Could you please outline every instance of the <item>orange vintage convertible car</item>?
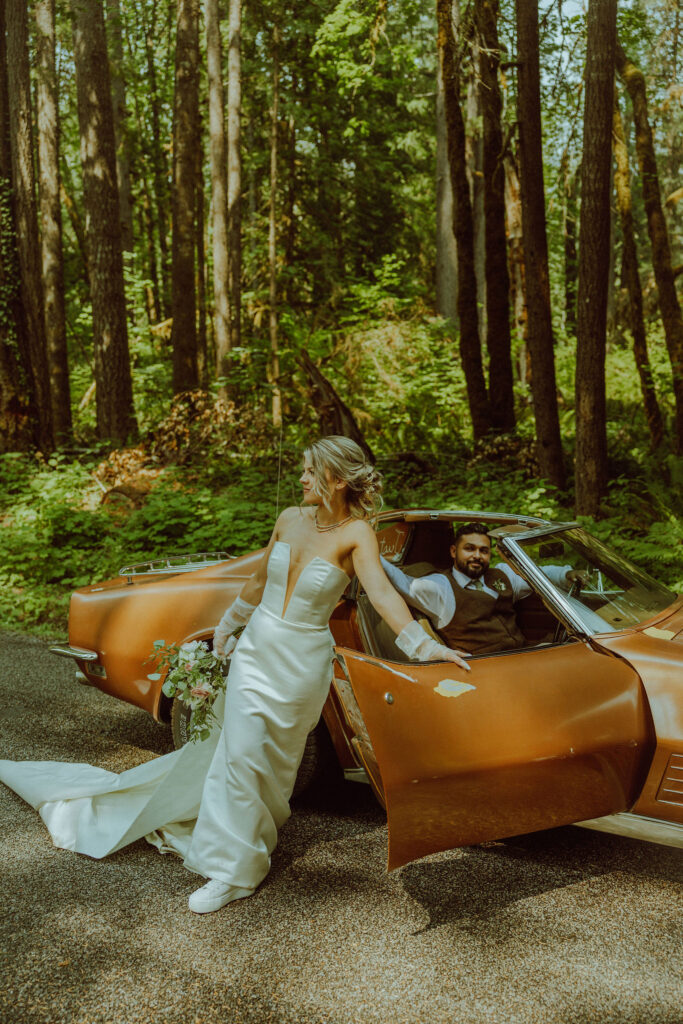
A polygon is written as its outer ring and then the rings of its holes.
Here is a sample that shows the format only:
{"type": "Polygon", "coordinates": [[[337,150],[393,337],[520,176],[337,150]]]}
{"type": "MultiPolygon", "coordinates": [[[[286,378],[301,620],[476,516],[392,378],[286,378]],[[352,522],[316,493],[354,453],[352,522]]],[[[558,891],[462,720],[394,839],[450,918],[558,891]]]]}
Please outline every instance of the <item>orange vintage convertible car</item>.
{"type": "MultiPolygon", "coordinates": [[[[377,524],[382,554],[413,576],[448,567],[453,522],[485,521],[497,544],[497,557],[508,562],[533,590],[515,606],[526,647],[472,657],[468,676],[451,663],[407,664],[387,626],[378,617],[355,580],[335,608],[330,624],[336,647],[335,675],[321,721],[310,737],[298,782],[301,788],[315,767],[324,746],[331,747],[346,778],[368,782],[388,812],[391,867],[429,853],[571,823],[683,846],[683,600],[572,523],[553,523],[531,517],[466,511],[409,510],[382,513],[377,524]],[[543,568],[552,564],[578,569],[568,590],[553,584],[543,568]]],[[[259,551],[233,558],[224,553],[164,559],[123,568],[118,579],[78,589],[71,598],[68,643],[52,649],[76,660],[78,679],[144,709],[161,722],[171,722],[176,746],[187,738],[183,706],[171,702],[161,691],[162,679],[151,680],[148,660],[155,639],[173,642],[211,638],[214,626],[261,556],[259,551]]]]}

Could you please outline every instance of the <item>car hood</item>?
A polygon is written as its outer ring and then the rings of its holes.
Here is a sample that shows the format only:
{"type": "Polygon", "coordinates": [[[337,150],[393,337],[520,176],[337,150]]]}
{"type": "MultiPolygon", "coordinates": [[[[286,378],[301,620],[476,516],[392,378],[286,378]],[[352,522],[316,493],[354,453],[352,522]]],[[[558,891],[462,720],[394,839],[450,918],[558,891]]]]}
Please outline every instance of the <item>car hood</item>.
{"type": "Polygon", "coordinates": [[[683,644],[683,597],[679,597],[677,601],[661,615],[649,622],[644,624],[636,630],[639,634],[661,640],[669,640],[683,644]]]}
{"type": "Polygon", "coordinates": [[[591,643],[612,653],[628,663],[639,676],[647,696],[658,740],[673,750],[678,750],[683,742],[683,598],[679,598],[672,606],[655,619],[638,628],[616,634],[592,637],[591,643]]]}

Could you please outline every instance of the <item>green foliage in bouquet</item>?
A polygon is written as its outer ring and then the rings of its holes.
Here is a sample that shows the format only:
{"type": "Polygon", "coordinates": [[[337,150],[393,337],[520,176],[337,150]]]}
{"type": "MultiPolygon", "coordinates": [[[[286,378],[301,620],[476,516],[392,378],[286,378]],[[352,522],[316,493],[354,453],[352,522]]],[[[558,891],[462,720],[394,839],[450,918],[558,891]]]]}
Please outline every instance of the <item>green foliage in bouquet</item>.
{"type": "Polygon", "coordinates": [[[180,644],[167,644],[162,640],[154,641],[154,652],[149,660],[156,662],[159,671],[148,675],[149,680],[158,680],[167,669],[162,691],[169,698],[177,697],[190,711],[188,733],[190,741],[207,740],[216,717],[213,708],[219,693],[225,689],[226,679],[224,674],[225,664],[209,647],[204,641],[193,641],[180,644]]]}

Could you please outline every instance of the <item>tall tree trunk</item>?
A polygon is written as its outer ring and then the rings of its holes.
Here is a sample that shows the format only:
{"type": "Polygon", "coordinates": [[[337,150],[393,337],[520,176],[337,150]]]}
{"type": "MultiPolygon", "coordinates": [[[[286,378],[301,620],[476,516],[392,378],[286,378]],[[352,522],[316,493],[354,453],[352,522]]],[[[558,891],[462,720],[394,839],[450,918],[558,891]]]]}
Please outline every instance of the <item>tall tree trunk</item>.
{"type": "Polygon", "coordinates": [[[577,216],[575,187],[576,183],[575,174],[570,171],[569,153],[565,149],[561,162],[561,172],[563,184],[563,224],[564,246],[564,294],[565,298],[564,325],[567,335],[573,335],[576,331],[576,307],[578,268],[576,240],[577,216]]]}
{"type": "Polygon", "coordinates": [[[112,82],[112,100],[114,131],[116,150],[116,160],[122,242],[123,250],[130,253],[134,249],[129,146],[127,130],[127,113],[123,67],[123,39],[120,0],[107,0],[107,23],[110,52],[110,62],[112,82]]]}
{"type": "Polygon", "coordinates": [[[280,33],[279,26],[276,22],[273,26],[272,43],[272,93],[270,143],[270,187],[268,253],[269,277],[269,318],[270,368],[269,372],[272,389],[272,416],[274,426],[279,427],[282,421],[282,400],[280,384],[280,369],[278,331],[277,290],[277,219],[278,157],[278,121],[279,99],[279,51],[280,33]]]}
{"type": "MultiPolygon", "coordinates": [[[[148,283],[145,285],[147,317],[150,324],[156,324],[164,317],[164,308],[162,300],[158,254],[160,250],[157,210],[152,197],[155,191],[156,177],[154,154],[154,138],[151,142],[148,137],[147,111],[143,112],[139,88],[134,88],[131,93],[137,131],[140,138],[146,141],[138,156],[138,172],[140,193],[137,211],[138,230],[143,254],[142,262],[148,283]]],[[[153,111],[153,97],[148,107],[153,111]]],[[[138,29],[144,34],[144,24],[138,29]]],[[[134,59],[138,58],[131,45],[134,59]]]]}
{"type": "Polygon", "coordinates": [[[153,206],[147,182],[143,172],[142,179],[142,195],[141,200],[143,229],[140,233],[145,240],[147,272],[149,279],[149,284],[146,288],[147,298],[147,313],[150,324],[156,324],[161,318],[161,308],[159,282],[157,267],[155,239],[155,230],[153,206]]]}
{"type": "Polygon", "coordinates": [[[487,315],[485,253],[486,245],[484,193],[484,143],[482,130],[481,77],[481,56],[479,40],[471,25],[471,18],[465,17],[463,25],[459,24],[460,14],[455,9],[455,4],[460,0],[453,0],[455,37],[461,50],[469,40],[470,50],[470,65],[468,70],[465,127],[465,150],[472,211],[473,231],[474,271],[477,285],[478,325],[481,346],[485,345],[487,315]]]}
{"type": "Polygon", "coordinates": [[[80,268],[81,275],[89,290],[88,260],[86,230],[84,222],[73,195],[71,187],[72,182],[63,180],[68,173],[68,167],[62,163],[62,179],[60,183],[60,200],[67,213],[76,242],[81,261],[80,268]]]}
{"type": "MultiPolygon", "coordinates": [[[[300,284],[293,272],[294,267],[297,230],[297,209],[296,205],[299,193],[299,184],[297,178],[297,146],[296,125],[294,117],[291,113],[287,120],[286,131],[287,180],[286,197],[286,208],[281,218],[284,229],[284,265],[288,271],[283,291],[285,302],[290,305],[294,305],[300,293],[300,284]]],[[[291,88],[294,95],[296,88],[296,74],[291,70],[291,88]]]]}
{"type": "Polygon", "coordinates": [[[514,328],[519,342],[518,371],[519,380],[525,388],[528,384],[527,310],[526,303],[525,268],[523,240],[523,226],[521,192],[517,165],[509,146],[504,157],[505,183],[505,204],[509,259],[509,271],[514,328]]]}
{"type": "MultiPolygon", "coordinates": [[[[38,411],[29,354],[25,320],[20,296],[19,269],[16,235],[11,206],[11,177],[7,172],[10,166],[0,159],[0,244],[4,258],[0,262],[0,293],[2,297],[0,312],[0,453],[28,450],[39,443],[40,434],[38,411]]],[[[5,97],[0,96],[0,109],[5,97]]],[[[4,79],[3,64],[0,68],[4,79]]],[[[0,82],[0,94],[4,88],[0,82]]],[[[0,27],[3,20],[0,12],[0,27]]]]}
{"type": "Polygon", "coordinates": [[[436,120],[436,312],[443,317],[455,320],[457,315],[457,254],[453,226],[453,198],[449,171],[442,61],[438,59],[437,66],[436,120]]]}
{"type": "Polygon", "coordinates": [[[199,143],[196,153],[196,214],[195,218],[196,244],[196,278],[197,300],[197,359],[199,383],[201,388],[208,389],[209,378],[207,329],[206,264],[206,247],[205,234],[206,224],[204,200],[203,163],[203,153],[201,123],[200,119],[199,143]]]}
{"type": "Polygon", "coordinates": [[[35,7],[37,60],[39,69],[37,85],[37,120],[39,149],[42,268],[45,308],[45,329],[54,433],[58,443],[68,442],[72,433],[72,425],[65,314],[59,160],[58,89],[55,56],[55,0],[38,0],[35,7]]]}
{"type": "Polygon", "coordinates": [[[40,426],[31,365],[26,323],[22,307],[17,239],[12,198],[12,159],[10,147],[10,128],[6,52],[5,5],[0,3],[0,251],[2,255],[0,262],[0,397],[0,453],[27,450],[40,442],[40,426]]]}
{"type": "Polygon", "coordinates": [[[227,186],[230,313],[231,317],[230,328],[231,347],[241,346],[241,278],[242,266],[241,243],[241,162],[240,138],[241,97],[241,0],[229,0],[228,90],[228,114],[227,118],[228,138],[228,177],[227,186]]]}
{"type": "Polygon", "coordinates": [[[160,311],[164,318],[171,317],[170,280],[171,276],[168,237],[167,207],[169,195],[167,166],[164,141],[161,135],[161,104],[157,80],[155,56],[156,35],[158,31],[157,0],[152,0],[149,21],[146,17],[147,9],[145,4],[140,5],[140,11],[143,23],[147,77],[149,87],[152,136],[151,156],[153,168],[154,184],[154,193],[156,201],[156,219],[160,257],[160,311]]]}
{"type": "Polygon", "coordinates": [[[87,233],[88,262],[92,304],[97,420],[98,436],[124,443],[136,428],[133,406],[132,383],[128,348],[123,263],[110,78],[102,0],[71,0],[76,78],[87,233]]]}
{"type": "Polygon", "coordinates": [[[199,383],[197,344],[195,269],[195,234],[196,154],[199,143],[199,81],[198,0],[177,0],[177,25],[175,71],[173,170],[172,207],[172,313],[173,391],[178,393],[196,388],[199,383]]]}
{"type": "Polygon", "coordinates": [[[35,191],[29,69],[27,7],[25,0],[6,0],[7,60],[10,136],[15,225],[18,250],[22,303],[26,326],[39,421],[39,445],[45,450],[51,450],[54,440],[52,414],[46,347],[43,294],[40,263],[40,249],[35,191]]]}
{"type": "Polygon", "coordinates": [[[636,68],[626,55],[621,45],[617,44],[616,51],[617,69],[628,91],[632,101],[636,136],[636,149],[639,165],[651,247],[653,268],[659,296],[659,304],[669,356],[672,368],[675,410],[676,452],[683,455],[683,318],[676,291],[666,221],[663,214],[656,161],[648,116],[645,83],[642,72],[636,68]]]}
{"type": "Polygon", "coordinates": [[[460,354],[466,381],[469,406],[475,441],[485,436],[491,429],[491,417],[482,364],[477,301],[477,285],[474,268],[474,240],[471,202],[466,168],[465,145],[465,130],[460,103],[460,72],[456,49],[454,25],[454,4],[458,0],[437,0],[438,34],[438,50],[443,74],[449,167],[453,197],[453,226],[458,258],[457,274],[458,286],[457,309],[460,328],[460,354]]]}
{"type": "Polygon", "coordinates": [[[514,432],[515,424],[509,305],[510,293],[505,222],[505,183],[503,137],[501,127],[502,105],[498,75],[500,56],[497,26],[499,11],[499,0],[481,0],[475,7],[475,16],[480,43],[481,105],[483,120],[483,157],[485,234],[486,340],[489,359],[489,400],[493,426],[497,431],[514,432]]]}
{"type": "Polygon", "coordinates": [[[341,398],[332,384],[313,361],[306,350],[302,349],[296,360],[308,377],[311,401],[318,417],[322,435],[340,435],[348,437],[356,442],[362,449],[373,465],[376,461],[375,456],[364,437],[351,410],[341,398]]]}
{"type": "Polygon", "coordinates": [[[531,366],[533,404],[536,424],[536,435],[541,475],[561,489],[566,485],[558,415],[549,283],[543,175],[539,62],[538,7],[536,0],[516,0],[516,13],[518,40],[518,107],[520,174],[522,202],[529,355],[531,366]]]}
{"type": "Polygon", "coordinates": [[[587,23],[586,79],[579,235],[579,269],[577,307],[576,414],[576,451],[575,468],[576,510],[578,514],[596,515],[607,484],[606,396],[605,391],[606,314],[609,270],[611,141],[616,33],[616,0],[589,0],[587,23]]]}
{"type": "MultiPolygon", "coordinates": [[[[205,0],[205,21],[206,25],[209,104],[210,164],[211,176],[214,321],[214,335],[216,359],[216,374],[218,378],[226,378],[230,369],[229,354],[231,346],[230,327],[228,223],[226,144],[219,5],[218,0],[205,0]]],[[[228,389],[223,385],[222,393],[225,398],[228,389]]]]}
{"type": "Polygon", "coordinates": [[[629,316],[633,342],[634,358],[639,376],[644,409],[650,435],[652,449],[658,448],[663,439],[663,421],[655,389],[649,360],[643,314],[642,293],[639,274],[637,252],[633,224],[628,150],[615,89],[613,132],[616,167],[614,178],[617,204],[622,232],[622,274],[629,300],[629,316]]]}

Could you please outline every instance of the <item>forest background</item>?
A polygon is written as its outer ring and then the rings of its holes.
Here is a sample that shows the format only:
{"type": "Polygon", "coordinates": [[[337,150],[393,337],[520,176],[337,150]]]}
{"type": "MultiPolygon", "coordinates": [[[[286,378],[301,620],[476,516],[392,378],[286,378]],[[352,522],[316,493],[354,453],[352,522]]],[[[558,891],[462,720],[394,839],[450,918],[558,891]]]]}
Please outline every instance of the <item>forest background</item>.
{"type": "Polygon", "coordinates": [[[681,0],[438,1],[436,7],[414,0],[146,0],[0,0],[0,625],[46,633],[64,631],[70,589],[114,574],[122,564],[174,553],[222,549],[236,554],[266,543],[277,509],[297,502],[300,455],[307,440],[322,433],[345,432],[366,446],[386,477],[386,505],[456,507],[574,518],[672,587],[683,588],[683,328],[679,295],[683,269],[681,0]]]}

